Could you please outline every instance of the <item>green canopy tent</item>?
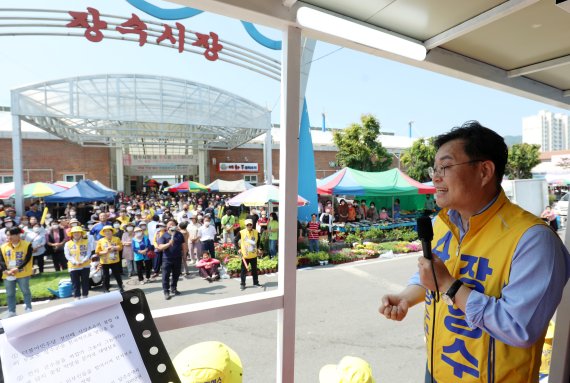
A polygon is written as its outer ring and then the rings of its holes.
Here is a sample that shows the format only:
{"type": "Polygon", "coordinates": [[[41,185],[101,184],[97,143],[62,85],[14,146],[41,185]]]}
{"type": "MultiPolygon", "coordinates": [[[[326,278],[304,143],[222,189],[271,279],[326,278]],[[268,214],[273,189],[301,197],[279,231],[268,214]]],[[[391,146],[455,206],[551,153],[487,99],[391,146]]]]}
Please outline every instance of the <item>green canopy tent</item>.
{"type": "Polygon", "coordinates": [[[366,172],[353,169],[346,167],[331,175],[321,180],[317,180],[317,194],[357,196],[367,200],[367,204],[374,202],[377,208],[391,207],[395,198],[400,199],[400,204],[401,210],[422,210],[426,199],[425,194],[435,194],[435,187],[423,184],[414,180],[398,169],[392,169],[382,172],[366,172]]]}

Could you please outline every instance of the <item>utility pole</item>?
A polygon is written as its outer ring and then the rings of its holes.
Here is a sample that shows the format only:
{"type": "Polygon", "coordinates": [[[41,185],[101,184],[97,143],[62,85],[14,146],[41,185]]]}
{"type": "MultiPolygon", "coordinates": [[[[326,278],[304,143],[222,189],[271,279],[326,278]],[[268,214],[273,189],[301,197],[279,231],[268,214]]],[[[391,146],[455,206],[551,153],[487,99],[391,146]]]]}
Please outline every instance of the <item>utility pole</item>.
{"type": "Polygon", "coordinates": [[[415,121],[410,121],[408,122],[409,126],[409,138],[412,138],[412,126],[415,121]]]}

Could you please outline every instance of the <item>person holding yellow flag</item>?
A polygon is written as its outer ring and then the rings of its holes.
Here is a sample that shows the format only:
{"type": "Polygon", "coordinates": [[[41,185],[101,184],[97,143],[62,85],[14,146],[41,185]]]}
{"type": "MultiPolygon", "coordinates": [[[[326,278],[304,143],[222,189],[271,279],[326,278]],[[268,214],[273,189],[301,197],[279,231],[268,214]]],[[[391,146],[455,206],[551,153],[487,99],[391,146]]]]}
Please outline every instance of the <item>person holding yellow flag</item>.
{"type": "Polygon", "coordinates": [[[236,247],[239,248],[242,256],[241,273],[240,275],[241,279],[240,290],[245,290],[245,283],[247,272],[251,271],[253,279],[253,286],[262,287],[258,280],[257,258],[259,247],[259,241],[260,237],[258,232],[253,227],[253,222],[250,218],[245,220],[246,229],[241,230],[235,240],[236,247]]]}
{"type": "Polygon", "coordinates": [[[4,283],[6,290],[8,307],[8,311],[5,318],[16,316],[16,285],[17,283],[24,296],[25,307],[25,312],[32,312],[31,297],[31,293],[29,283],[33,268],[32,255],[32,248],[30,243],[21,239],[21,229],[17,227],[13,227],[8,230],[8,241],[0,247],[1,254],[0,261],[0,269],[5,280],[4,283]]]}
{"type": "Polygon", "coordinates": [[[119,253],[122,249],[122,243],[120,239],[113,234],[118,230],[108,224],[101,229],[100,234],[103,237],[97,241],[96,250],[95,252],[100,259],[100,263],[103,269],[103,283],[104,293],[109,292],[110,286],[110,272],[112,272],[120,291],[123,292],[124,288],[121,276],[122,270],[119,253]]]}

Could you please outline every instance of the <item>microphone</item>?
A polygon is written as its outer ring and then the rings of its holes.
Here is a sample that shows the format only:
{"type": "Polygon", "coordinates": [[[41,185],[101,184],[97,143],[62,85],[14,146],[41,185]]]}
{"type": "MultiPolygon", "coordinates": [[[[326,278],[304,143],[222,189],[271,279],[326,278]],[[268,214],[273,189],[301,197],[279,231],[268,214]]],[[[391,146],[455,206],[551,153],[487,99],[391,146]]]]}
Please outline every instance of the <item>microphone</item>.
{"type": "Polygon", "coordinates": [[[423,255],[426,259],[432,259],[431,246],[431,242],[434,236],[432,224],[431,219],[427,216],[422,216],[417,219],[417,226],[418,236],[422,243],[423,255]]]}

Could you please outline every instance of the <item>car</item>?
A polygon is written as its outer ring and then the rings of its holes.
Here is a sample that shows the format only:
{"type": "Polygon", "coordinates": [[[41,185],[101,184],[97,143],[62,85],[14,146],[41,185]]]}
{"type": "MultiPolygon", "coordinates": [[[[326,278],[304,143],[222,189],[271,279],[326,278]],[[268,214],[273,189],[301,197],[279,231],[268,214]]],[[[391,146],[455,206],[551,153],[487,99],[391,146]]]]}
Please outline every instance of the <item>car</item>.
{"type": "Polygon", "coordinates": [[[565,193],[560,199],[560,200],[554,203],[553,208],[560,216],[567,216],[568,214],[568,209],[569,203],[570,193],[565,193]]]}

